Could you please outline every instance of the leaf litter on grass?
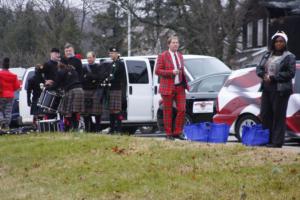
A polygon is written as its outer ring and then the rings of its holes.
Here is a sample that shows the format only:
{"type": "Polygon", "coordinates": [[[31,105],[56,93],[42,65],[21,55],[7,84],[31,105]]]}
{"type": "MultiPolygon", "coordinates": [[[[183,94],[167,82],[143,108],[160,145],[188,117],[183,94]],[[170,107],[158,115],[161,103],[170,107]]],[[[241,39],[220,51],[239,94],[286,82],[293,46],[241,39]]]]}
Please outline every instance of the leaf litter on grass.
{"type": "Polygon", "coordinates": [[[77,199],[81,197],[87,199],[163,199],[238,199],[246,197],[248,199],[257,199],[262,196],[266,199],[279,199],[284,196],[292,198],[299,195],[298,188],[294,186],[288,189],[285,185],[299,184],[299,153],[279,150],[272,150],[264,148],[248,148],[238,144],[234,145],[220,145],[138,138],[123,136],[109,136],[86,134],[76,135],[76,139],[72,134],[46,134],[41,136],[7,137],[5,143],[0,137],[0,184],[9,183],[0,190],[0,194],[3,199],[48,199],[77,199]],[[24,195],[14,194],[14,187],[24,195]],[[15,145],[8,145],[10,137],[15,145]],[[280,169],[280,173],[272,173],[276,168],[280,169]],[[280,190],[280,195],[270,195],[280,190]],[[5,149],[5,153],[1,153],[1,149],[5,149]],[[24,144],[23,148],[17,147],[24,144]]]}

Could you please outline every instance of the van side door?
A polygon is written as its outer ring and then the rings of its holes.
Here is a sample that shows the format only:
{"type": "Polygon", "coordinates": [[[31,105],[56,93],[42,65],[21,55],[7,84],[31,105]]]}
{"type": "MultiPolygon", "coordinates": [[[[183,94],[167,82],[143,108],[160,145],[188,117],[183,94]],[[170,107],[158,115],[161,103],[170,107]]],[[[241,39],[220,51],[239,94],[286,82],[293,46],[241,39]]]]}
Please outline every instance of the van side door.
{"type": "Polygon", "coordinates": [[[124,63],[126,68],[127,84],[127,121],[150,121],[153,119],[152,112],[152,101],[153,97],[152,84],[152,78],[150,65],[148,60],[144,58],[129,58],[124,58],[124,63]]]}
{"type": "Polygon", "coordinates": [[[23,124],[32,123],[33,121],[33,117],[34,116],[30,115],[30,108],[27,104],[27,98],[28,80],[33,76],[35,72],[34,73],[34,68],[28,68],[25,73],[23,79],[22,87],[19,94],[19,109],[20,115],[22,118],[22,122],[23,124]]]}

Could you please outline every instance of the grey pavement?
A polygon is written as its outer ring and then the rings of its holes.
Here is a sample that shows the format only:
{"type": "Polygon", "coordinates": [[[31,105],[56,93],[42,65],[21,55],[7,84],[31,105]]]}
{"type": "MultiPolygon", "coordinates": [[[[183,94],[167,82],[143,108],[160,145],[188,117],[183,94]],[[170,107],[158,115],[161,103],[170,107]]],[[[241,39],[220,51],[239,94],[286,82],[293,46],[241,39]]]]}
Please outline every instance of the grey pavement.
{"type": "MultiPolygon", "coordinates": [[[[295,141],[288,139],[286,139],[285,143],[282,149],[290,150],[295,151],[300,153],[300,141],[295,141]]],[[[165,139],[165,134],[162,133],[158,131],[154,133],[142,133],[139,131],[137,131],[135,135],[137,137],[145,137],[154,138],[165,139]]],[[[235,136],[230,135],[228,139],[228,143],[232,144],[237,143],[238,143],[238,141],[235,136]]]]}

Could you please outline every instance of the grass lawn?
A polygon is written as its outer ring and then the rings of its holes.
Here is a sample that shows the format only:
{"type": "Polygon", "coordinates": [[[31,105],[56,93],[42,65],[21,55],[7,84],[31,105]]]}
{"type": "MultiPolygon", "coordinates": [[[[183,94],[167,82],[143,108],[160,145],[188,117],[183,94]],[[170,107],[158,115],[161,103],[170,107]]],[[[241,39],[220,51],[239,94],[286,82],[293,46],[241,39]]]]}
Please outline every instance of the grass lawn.
{"type": "Polygon", "coordinates": [[[51,199],[76,199],[80,200],[97,199],[111,200],[118,199],[138,200],[142,199],[169,200],[215,199],[222,200],[241,199],[284,200],[289,199],[293,200],[300,199],[300,154],[290,150],[258,148],[248,148],[238,144],[218,145],[171,141],[123,136],[116,136],[85,134],[32,134],[16,136],[0,136],[0,199],[28,199],[32,200],[51,199]]]}

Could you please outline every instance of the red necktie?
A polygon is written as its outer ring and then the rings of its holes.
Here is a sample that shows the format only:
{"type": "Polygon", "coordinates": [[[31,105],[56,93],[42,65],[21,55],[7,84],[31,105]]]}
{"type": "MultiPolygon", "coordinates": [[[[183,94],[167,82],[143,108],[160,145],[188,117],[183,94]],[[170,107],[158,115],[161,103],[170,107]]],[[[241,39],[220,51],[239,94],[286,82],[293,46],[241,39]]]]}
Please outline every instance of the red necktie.
{"type": "Polygon", "coordinates": [[[182,80],[182,76],[181,65],[180,67],[179,63],[176,53],[174,53],[176,65],[178,70],[179,70],[179,75],[178,73],[179,77],[179,81],[181,84],[182,80]]]}
{"type": "Polygon", "coordinates": [[[176,53],[174,53],[175,60],[178,71],[180,68],[179,61],[178,61],[176,53]]]}

